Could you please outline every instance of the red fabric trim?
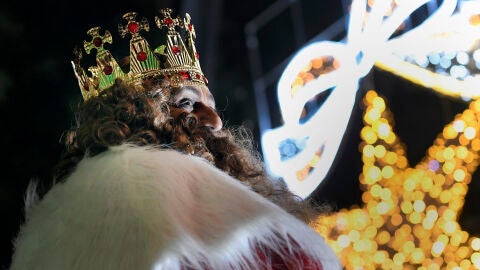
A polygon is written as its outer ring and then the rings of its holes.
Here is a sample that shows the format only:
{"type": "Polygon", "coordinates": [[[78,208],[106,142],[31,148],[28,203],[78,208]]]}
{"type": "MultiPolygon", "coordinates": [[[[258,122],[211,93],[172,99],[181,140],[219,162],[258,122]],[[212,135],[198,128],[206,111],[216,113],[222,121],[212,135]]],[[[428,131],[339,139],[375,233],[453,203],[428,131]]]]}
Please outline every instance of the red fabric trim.
{"type": "Polygon", "coordinates": [[[263,248],[257,247],[256,250],[259,260],[261,261],[260,266],[262,270],[297,270],[301,269],[306,270],[323,270],[321,262],[314,260],[301,250],[296,245],[292,245],[292,250],[288,251],[286,247],[279,253],[268,248],[263,248]]]}

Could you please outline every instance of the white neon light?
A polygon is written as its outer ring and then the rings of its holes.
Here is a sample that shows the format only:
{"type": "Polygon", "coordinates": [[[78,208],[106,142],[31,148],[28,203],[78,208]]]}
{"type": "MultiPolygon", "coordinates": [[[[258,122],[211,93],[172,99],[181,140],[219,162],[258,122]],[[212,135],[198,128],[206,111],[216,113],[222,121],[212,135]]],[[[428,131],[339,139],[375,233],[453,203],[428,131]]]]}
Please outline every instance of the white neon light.
{"type": "MultiPolygon", "coordinates": [[[[421,65],[425,67],[429,61],[441,61],[428,54],[437,49],[459,49],[460,44],[434,44],[430,42],[423,44],[424,36],[430,33],[440,32],[439,29],[453,29],[452,21],[464,23],[464,19],[480,9],[469,7],[470,11],[460,17],[452,16],[457,4],[457,0],[444,0],[435,13],[414,29],[400,36],[390,39],[398,27],[417,9],[430,0],[410,0],[396,1],[397,5],[390,16],[384,19],[384,15],[391,6],[391,0],[375,1],[368,16],[368,20],[364,23],[366,12],[366,0],[354,0],[352,3],[346,43],[326,41],[316,42],[305,47],[298,52],[284,70],[277,87],[278,100],[284,124],[277,128],[265,131],[262,135],[262,146],[268,170],[274,175],[283,177],[291,191],[304,198],[311,194],[325,178],[336,156],[348,124],[355,100],[359,80],[368,73],[376,62],[396,58],[393,54],[415,55],[421,65]],[[300,72],[314,59],[324,56],[334,57],[339,63],[339,68],[323,75],[305,84],[301,90],[292,96],[291,89],[292,83],[300,72]],[[301,113],[306,103],[315,96],[329,89],[333,90],[322,106],[307,122],[300,123],[301,113]],[[288,139],[304,140],[304,147],[291,157],[282,159],[279,146],[288,139]],[[299,181],[297,173],[310,163],[319,149],[323,150],[307,177],[299,181]]],[[[453,72],[456,77],[466,76],[464,69],[456,68],[453,72]]],[[[464,85],[474,85],[478,81],[467,77],[464,85]]],[[[463,95],[472,95],[472,89],[462,88],[463,95]]],[[[463,41],[472,43],[473,37],[463,37],[463,41]]],[[[478,28],[466,28],[471,33],[478,28]]],[[[477,32],[475,38],[480,36],[477,32]]],[[[480,57],[475,55],[475,60],[480,57]]]]}
{"type": "Polygon", "coordinates": [[[400,36],[389,41],[385,46],[382,52],[386,54],[390,54],[394,53],[406,55],[411,54],[419,54],[426,55],[431,52],[436,51],[453,51],[467,49],[472,45],[473,40],[478,39],[478,33],[475,35],[458,35],[459,31],[470,32],[471,28],[467,22],[469,18],[479,8],[473,8],[472,3],[463,2],[461,6],[461,11],[455,15],[453,14],[457,5],[457,0],[444,0],[439,8],[421,24],[400,36]],[[445,36],[446,32],[450,36],[445,36]],[[455,41],[450,38],[458,39],[455,41]],[[458,40],[459,37],[463,40],[458,40]]]}

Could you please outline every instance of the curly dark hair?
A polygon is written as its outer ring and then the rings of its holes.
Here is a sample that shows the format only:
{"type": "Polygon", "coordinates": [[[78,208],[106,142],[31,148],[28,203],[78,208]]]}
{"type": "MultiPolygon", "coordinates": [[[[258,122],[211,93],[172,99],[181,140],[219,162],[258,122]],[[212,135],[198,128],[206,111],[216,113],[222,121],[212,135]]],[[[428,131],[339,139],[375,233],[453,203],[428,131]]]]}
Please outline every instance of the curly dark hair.
{"type": "Polygon", "coordinates": [[[302,200],[290,192],[282,181],[269,179],[265,171],[260,156],[252,144],[252,137],[250,132],[243,128],[224,129],[214,132],[207,128],[200,128],[198,120],[194,114],[183,113],[178,117],[174,118],[170,116],[170,109],[168,101],[168,93],[175,90],[164,91],[165,87],[158,87],[158,83],[149,86],[149,90],[141,91],[120,81],[116,81],[114,85],[104,91],[100,96],[91,98],[80,104],[76,114],[76,124],[62,135],[62,139],[66,149],[55,169],[55,181],[64,181],[84,156],[91,157],[103,152],[112,146],[128,143],[141,146],[146,145],[155,145],[161,148],[175,149],[184,153],[197,155],[202,157],[249,187],[254,191],[265,197],[306,222],[312,221],[319,213],[312,205],[310,201],[302,200]]]}

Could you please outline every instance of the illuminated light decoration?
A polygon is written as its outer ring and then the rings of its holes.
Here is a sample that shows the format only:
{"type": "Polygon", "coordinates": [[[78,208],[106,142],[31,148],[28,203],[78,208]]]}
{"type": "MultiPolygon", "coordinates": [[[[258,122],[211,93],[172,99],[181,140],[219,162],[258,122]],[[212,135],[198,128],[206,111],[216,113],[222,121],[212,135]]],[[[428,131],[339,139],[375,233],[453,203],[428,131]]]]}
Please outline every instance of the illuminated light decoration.
{"type": "MultiPolygon", "coordinates": [[[[306,121],[301,123],[305,104],[319,93],[317,89],[327,90],[335,86],[331,81],[338,81],[346,76],[348,71],[341,69],[342,63],[349,54],[348,50],[341,50],[336,43],[323,44],[323,51],[318,54],[314,61],[309,61],[307,73],[303,64],[306,59],[300,59],[302,69],[291,79],[287,78],[290,82],[284,92],[285,96],[281,102],[290,109],[289,113],[284,114],[285,127],[281,129],[265,133],[262,137],[264,152],[271,152],[276,160],[271,159],[267,161],[273,174],[285,176],[285,172],[289,174],[287,182],[290,188],[297,194],[304,197],[310,194],[312,190],[312,184],[315,188],[319,183],[310,183],[316,167],[330,166],[330,164],[324,164],[327,156],[332,161],[340,142],[350,115],[348,108],[352,109],[355,99],[355,95],[350,95],[350,89],[356,90],[358,81],[345,79],[343,85],[336,86],[336,89],[331,92],[327,99],[334,99],[344,104],[346,111],[341,113],[337,112],[336,102],[322,105],[322,110],[317,112],[306,121]],[[327,127],[332,126],[334,121],[341,121],[345,123],[342,131],[330,130],[324,137],[317,134],[311,134],[307,131],[315,130],[320,131],[315,127],[323,126],[327,127]],[[296,147],[295,154],[285,158],[284,141],[302,141],[302,148],[296,147]],[[326,116],[336,115],[335,119],[326,116]],[[295,105],[289,102],[295,100],[295,105]],[[328,122],[323,120],[329,118],[328,122]],[[291,169],[285,171],[286,167],[291,169]],[[301,184],[294,187],[297,183],[301,184]]],[[[310,52],[317,52],[317,47],[310,47],[310,52]]],[[[320,180],[325,176],[319,176],[320,180]]]]}
{"type": "MultiPolygon", "coordinates": [[[[324,179],[335,158],[347,126],[354,105],[359,80],[369,72],[378,58],[388,51],[391,55],[389,38],[415,10],[425,4],[429,0],[407,1],[378,1],[372,1],[358,0],[352,2],[346,43],[323,41],[310,44],[299,51],[288,64],[279,81],[277,90],[280,109],[284,124],[274,129],[264,131],[261,137],[262,149],[269,174],[283,178],[291,191],[303,198],[311,194],[324,179]],[[306,104],[327,91],[331,91],[319,109],[306,119],[303,118],[306,104]],[[286,141],[298,141],[306,138],[303,148],[296,148],[294,154],[282,152],[286,141]],[[325,59],[332,59],[330,68],[324,69],[325,59]],[[368,19],[364,21],[369,8],[368,19]],[[390,15],[385,18],[385,13],[390,15]]],[[[435,22],[454,11],[456,4],[456,0],[445,0],[442,5],[429,21],[435,22]]],[[[377,135],[366,129],[365,134],[370,140],[378,140],[377,135]]],[[[378,136],[383,136],[386,130],[378,136]]],[[[384,138],[390,140],[395,138],[384,138]]]]}
{"type": "Polygon", "coordinates": [[[478,86],[480,82],[479,62],[480,54],[480,26],[478,22],[480,11],[480,1],[464,1],[460,2],[458,11],[453,14],[456,6],[456,1],[445,1],[437,12],[423,23],[414,29],[389,41],[386,48],[379,53],[375,61],[376,66],[414,82],[425,87],[430,88],[445,95],[467,99],[474,99],[480,97],[480,90],[478,86]],[[418,62],[414,59],[424,59],[428,58],[428,62],[418,62]],[[413,42],[417,46],[410,46],[413,42]]]}
{"type": "Polygon", "coordinates": [[[473,57],[476,62],[480,62],[480,49],[478,49],[473,52],[473,57]]]}
{"type": "MultiPolygon", "coordinates": [[[[480,16],[477,8],[478,0],[461,3],[459,15],[452,15],[458,5],[456,0],[444,0],[436,13],[415,29],[389,40],[390,36],[411,13],[427,1],[396,1],[394,6],[391,1],[368,1],[370,12],[367,19],[366,1],[357,0],[352,3],[347,43],[321,42],[311,44],[297,53],[287,67],[279,82],[278,89],[279,104],[285,124],[279,128],[265,132],[262,139],[267,164],[271,172],[283,176],[291,190],[302,197],[308,196],[324,178],[335,156],[353,105],[352,100],[356,93],[359,79],[369,72],[374,64],[419,84],[451,96],[472,99],[479,97],[478,72],[471,69],[472,63],[480,70],[480,48],[459,47],[463,44],[472,45],[479,35],[480,16]],[[333,89],[321,108],[306,121],[302,121],[304,105],[320,93],[333,89]],[[317,77],[310,75],[314,59],[331,56],[338,63],[333,71],[326,72],[317,77]],[[301,148],[288,158],[280,159],[279,144],[289,139],[305,141],[301,148]],[[434,36],[425,46],[409,46],[413,43],[422,45],[426,33],[447,33],[454,27],[464,32],[451,31],[450,40],[443,35],[434,36]],[[461,67],[469,64],[467,71],[461,67]]],[[[457,222],[471,178],[479,163],[480,139],[479,135],[480,101],[475,101],[450,124],[446,126],[430,148],[422,162],[414,167],[409,165],[404,148],[390,125],[385,101],[371,90],[365,97],[366,111],[364,117],[365,126],[360,134],[363,141],[361,148],[364,165],[360,180],[364,191],[361,197],[365,205],[342,210],[332,215],[319,218],[314,227],[327,241],[341,259],[346,269],[480,269],[480,238],[471,236],[457,222]]]]}
{"type": "Polygon", "coordinates": [[[468,109],[457,115],[451,123],[445,126],[442,133],[438,136],[422,161],[414,167],[410,166],[405,155],[406,151],[400,140],[394,133],[388,117],[392,115],[384,105],[384,100],[371,90],[365,96],[364,130],[370,130],[379,137],[371,143],[364,136],[360,146],[364,168],[360,178],[363,191],[362,198],[364,204],[361,208],[343,209],[333,215],[320,217],[315,228],[326,240],[340,258],[346,269],[480,269],[480,238],[471,236],[459,226],[458,220],[471,179],[480,162],[480,100],[471,102],[468,109]],[[388,134],[381,135],[381,125],[389,125],[388,134]],[[386,168],[394,171],[386,175],[382,173],[386,168]],[[381,138],[394,137],[390,142],[381,138]]]}

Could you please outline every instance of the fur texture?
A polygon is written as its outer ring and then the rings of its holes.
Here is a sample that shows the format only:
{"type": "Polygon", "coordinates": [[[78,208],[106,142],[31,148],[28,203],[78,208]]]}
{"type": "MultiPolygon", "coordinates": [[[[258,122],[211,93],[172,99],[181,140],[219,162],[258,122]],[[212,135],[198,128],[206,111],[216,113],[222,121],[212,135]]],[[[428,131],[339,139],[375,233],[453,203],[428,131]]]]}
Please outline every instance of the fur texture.
{"type": "Polygon", "coordinates": [[[321,262],[324,269],[340,269],[339,263],[335,255],[320,236],[303,223],[200,158],[184,155],[174,151],[123,145],[115,147],[95,157],[82,160],[64,183],[59,183],[35,206],[29,211],[26,223],[22,228],[16,242],[16,248],[11,269],[117,269],[181,269],[186,266],[195,269],[251,269],[258,259],[253,246],[265,246],[286,256],[293,254],[295,248],[300,248],[306,255],[321,262]]]}

